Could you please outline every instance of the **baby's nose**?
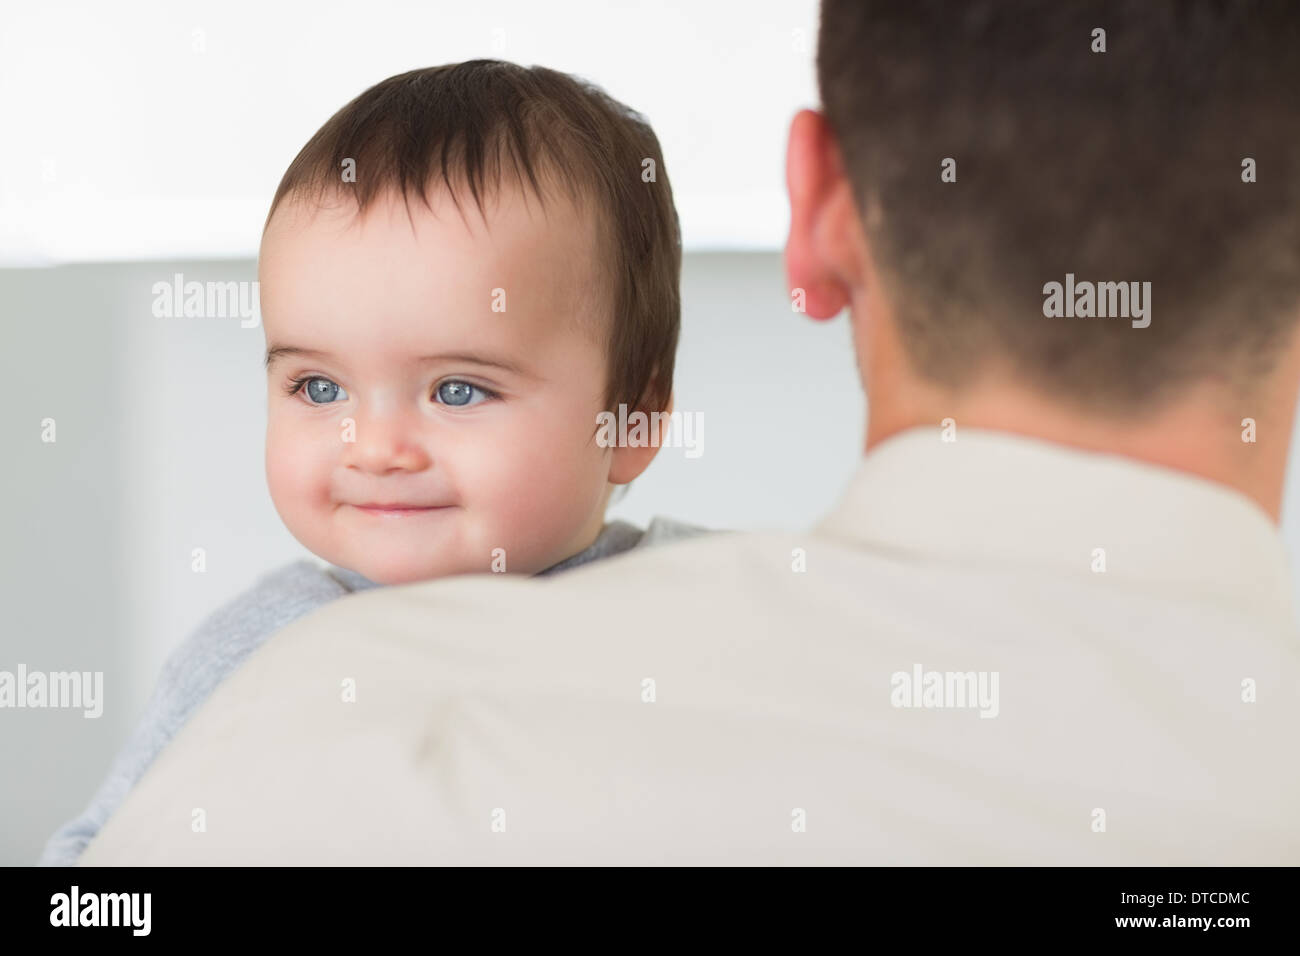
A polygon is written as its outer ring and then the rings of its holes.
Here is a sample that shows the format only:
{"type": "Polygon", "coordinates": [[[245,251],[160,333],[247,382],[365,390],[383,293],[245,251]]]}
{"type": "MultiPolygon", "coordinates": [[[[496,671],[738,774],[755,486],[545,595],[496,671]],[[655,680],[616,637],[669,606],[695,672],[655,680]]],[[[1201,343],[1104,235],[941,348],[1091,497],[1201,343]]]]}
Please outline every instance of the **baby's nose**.
{"type": "Polygon", "coordinates": [[[347,466],[367,473],[380,475],[397,472],[420,471],[430,466],[431,458],[415,430],[397,417],[356,417],[354,439],[350,442],[345,441],[345,457],[347,466]]]}

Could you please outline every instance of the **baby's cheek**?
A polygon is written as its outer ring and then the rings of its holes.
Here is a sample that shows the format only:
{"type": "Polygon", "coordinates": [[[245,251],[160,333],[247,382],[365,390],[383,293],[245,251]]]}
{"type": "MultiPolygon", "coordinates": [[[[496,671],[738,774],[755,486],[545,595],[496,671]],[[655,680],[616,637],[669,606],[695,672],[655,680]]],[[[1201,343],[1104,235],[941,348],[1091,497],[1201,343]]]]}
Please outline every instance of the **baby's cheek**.
{"type": "Polygon", "coordinates": [[[300,537],[307,530],[306,525],[327,506],[329,495],[329,467],[318,441],[298,430],[273,423],[268,430],[267,453],[267,471],[268,487],[277,510],[295,535],[300,537]]]}
{"type": "Polygon", "coordinates": [[[492,501],[480,501],[490,519],[487,523],[490,536],[501,540],[490,546],[513,547],[520,562],[537,565],[533,570],[538,570],[568,555],[556,555],[590,520],[604,490],[607,468],[602,471],[600,450],[586,448],[571,441],[568,446],[534,441],[516,441],[507,457],[495,462],[493,480],[480,485],[481,489],[490,487],[492,501]]]}

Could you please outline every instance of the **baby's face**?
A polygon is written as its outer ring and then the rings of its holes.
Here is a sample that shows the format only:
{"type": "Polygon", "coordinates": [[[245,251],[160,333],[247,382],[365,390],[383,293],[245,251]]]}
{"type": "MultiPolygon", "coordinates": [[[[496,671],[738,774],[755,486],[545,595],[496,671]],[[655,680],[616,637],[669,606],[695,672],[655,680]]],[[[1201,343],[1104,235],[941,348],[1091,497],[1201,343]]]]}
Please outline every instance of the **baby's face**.
{"type": "Polygon", "coordinates": [[[274,506],[295,538],[321,558],[385,585],[493,569],[494,549],[502,549],[507,572],[535,573],[587,547],[603,525],[614,451],[595,441],[607,371],[606,353],[598,338],[611,318],[597,281],[596,223],[566,202],[549,200],[544,214],[537,198],[506,189],[487,200],[487,227],[471,199],[462,200],[465,221],[443,191],[429,196],[436,216],[415,198],[406,209],[399,195],[382,198],[359,217],[351,201],[322,209],[295,202],[278,208],[264,236],[259,263],[262,312],[268,347],[267,477],[274,506]]]}

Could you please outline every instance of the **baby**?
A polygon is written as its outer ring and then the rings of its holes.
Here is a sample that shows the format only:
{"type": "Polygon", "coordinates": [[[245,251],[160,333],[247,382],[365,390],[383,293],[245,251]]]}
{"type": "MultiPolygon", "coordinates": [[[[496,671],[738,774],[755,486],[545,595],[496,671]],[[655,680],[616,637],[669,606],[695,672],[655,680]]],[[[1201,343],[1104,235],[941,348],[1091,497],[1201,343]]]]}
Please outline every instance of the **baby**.
{"type": "Polygon", "coordinates": [[[294,158],[274,197],[261,244],[259,272],[268,379],[267,480],[276,509],[293,536],[330,566],[304,560],[274,572],[208,619],[167,661],[144,718],[84,813],[53,834],[40,863],[72,864],[193,711],[267,636],[320,605],[357,590],[475,572],[547,575],[616,553],[701,531],[657,518],[646,531],[604,518],[611,491],[641,475],[658,449],[652,445],[613,447],[597,439],[598,414],[620,406],[649,413],[669,410],[680,316],[678,223],[656,136],[642,118],[595,88],[555,71],[481,60],[399,74],[374,86],[334,115],[294,158]]]}

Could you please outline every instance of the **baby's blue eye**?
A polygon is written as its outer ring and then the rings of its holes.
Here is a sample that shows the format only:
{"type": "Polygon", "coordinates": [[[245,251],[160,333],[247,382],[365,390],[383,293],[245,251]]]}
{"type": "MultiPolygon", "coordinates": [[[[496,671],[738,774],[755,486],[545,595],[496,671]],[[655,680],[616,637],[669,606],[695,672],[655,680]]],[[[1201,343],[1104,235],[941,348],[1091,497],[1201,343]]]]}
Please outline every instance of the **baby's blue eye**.
{"type": "Polygon", "coordinates": [[[459,380],[448,380],[438,386],[435,393],[436,399],[441,403],[451,406],[464,406],[476,404],[491,397],[491,393],[486,390],[467,382],[459,380]]]}
{"type": "Polygon", "coordinates": [[[334,382],[323,378],[311,378],[305,384],[304,389],[309,401],[315,404],[328,404],[338,400],[343,400],[348,397],[346,392],[334,382]]]}

